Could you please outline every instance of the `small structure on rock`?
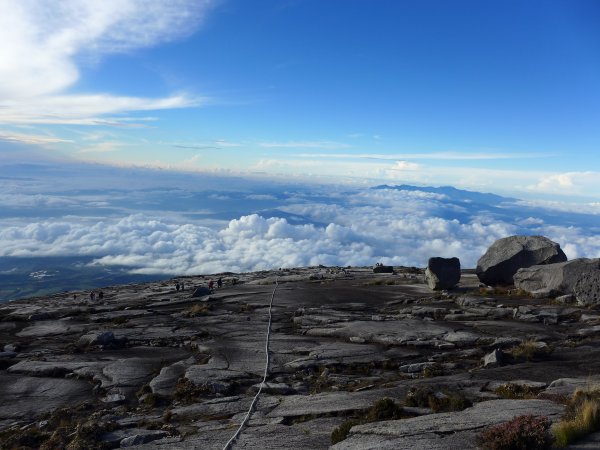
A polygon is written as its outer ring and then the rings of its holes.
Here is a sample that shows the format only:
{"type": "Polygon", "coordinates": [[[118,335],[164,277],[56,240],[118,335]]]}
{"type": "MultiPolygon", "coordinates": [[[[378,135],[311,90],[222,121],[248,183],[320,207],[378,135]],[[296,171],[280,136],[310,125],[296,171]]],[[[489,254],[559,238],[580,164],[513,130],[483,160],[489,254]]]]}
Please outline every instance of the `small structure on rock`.
{"type": "Polygon", "coordinates": [[[429,287],[433,290],[441,290],[453,288],[460,280],[461,275],[460,268],[460,260],[455,257],[451,258],[433,257],[428,259],[428,265],[425,271],[425,279],[429,287]]]}
{"type": "Polygon", "coordinates": [[[373,273],[393,273],[394,271],[392,266],[388,266],[384,265],[381,263],[376,263],[373,267],[373,273]]]}
{"type": "Polygon", "coordinates": [[[542,236],[521,236],[517,235],[500,239],[495,242],[477,262],[476,273],[480,281],[488,285],[507,284],[513,284],[513,277],[518,270],[536,265],[559,263],[568,259],[558,244],[542,236]]]}
{"type": "Polygon", "coordinates": [[[211,290],[208,288],[203,286],[199,286],[201,287],[198,287],[193,291],[192,296],[193,298],[202,297],[211,294],[211,290]]]}

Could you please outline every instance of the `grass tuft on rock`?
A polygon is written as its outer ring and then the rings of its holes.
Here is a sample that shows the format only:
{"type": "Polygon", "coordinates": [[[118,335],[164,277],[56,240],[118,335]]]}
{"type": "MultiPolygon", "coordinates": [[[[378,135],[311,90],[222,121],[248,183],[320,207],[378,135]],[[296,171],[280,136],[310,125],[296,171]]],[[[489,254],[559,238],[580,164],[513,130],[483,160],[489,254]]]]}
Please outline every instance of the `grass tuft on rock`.
{"type": "Polygon", "coordinates": [[[411,417],[404,413],[402,408],[389,398],[384,398],[379,400],[365,412],[363,416],[357,418],[353,418],[345,421],[339,426],[334,429],[331,435],[331,439],[332,445],[342,441],[347,438],[349,432],[352,427],[357,425],[386,420],[396,420],[408,417],[411,417]]]}
{"type": "Polygon", "coordinates": [[[553,349],[544,343],[539,342],[534,339],[530,339],[517,345],[508,350],[508,353],[518,362],[539,360],[548,357],[552,353],[553,349]]]}
{"type": "Polygon", "coordinates": [[[200,316],[207,315],[211,309],[210,305],[206,304],[196,304],[183,313],[188,317],[195,317],[200,316]]]}
{"type": "Polygon", "coordinates": [[[532,399],[537,398],[537,396],[542,389],[540,388],[533,388],[529,386],[507,382],[497,387],[494,392],[501,397],[507,399],[532,399]]]}
{"type": "Polygon", "coordinates": [[[442,412],[451,412],[464,410],[466,408],[472,406],[472,402],[466,398],[462,392],[446,391],[435,392],[427,387],[412,387],[406,395],[405,402],[405,406],[429,408],[435,413],[442,412]]]}
{"type": "Polygon", "coordinates": [[[345,421],[339,426],[334,429],[331,435],[331,444],[335,444],[342,441],[346,439],[350,430],[352,427],[361,423],[358,419],[350,419],[345,421]]]}
{"type": "Polygon", "coordinates": [[[565,415],[561,421],[553,426],[552,431],[555,438],[557,447],[565,447],[587,435],[600,430],[600,390],[596,389],[592,390],[584,390],[578,389],[568,402],[565,415]]]}

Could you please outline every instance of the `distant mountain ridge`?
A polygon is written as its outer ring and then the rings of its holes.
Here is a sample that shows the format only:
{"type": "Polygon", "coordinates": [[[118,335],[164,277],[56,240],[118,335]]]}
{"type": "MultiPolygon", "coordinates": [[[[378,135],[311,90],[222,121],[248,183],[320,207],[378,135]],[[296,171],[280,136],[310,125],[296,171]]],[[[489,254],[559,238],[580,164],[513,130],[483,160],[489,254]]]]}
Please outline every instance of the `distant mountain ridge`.
{"type": "Polygon", "coordinates": [[[376,190],[389,189],[407,191],[417,191],[441,194],[448,196],[450,200],[469,202],[481,203],[490,205],[508,202],[514,202],[520,200],[516,198],[506,197],[490,193],[483,193],[475,191],[462,190],[451,186],[431,187],[433,186],[416,186],[402,184],[404,185],[379,185],[371,188],[376,190]]]}

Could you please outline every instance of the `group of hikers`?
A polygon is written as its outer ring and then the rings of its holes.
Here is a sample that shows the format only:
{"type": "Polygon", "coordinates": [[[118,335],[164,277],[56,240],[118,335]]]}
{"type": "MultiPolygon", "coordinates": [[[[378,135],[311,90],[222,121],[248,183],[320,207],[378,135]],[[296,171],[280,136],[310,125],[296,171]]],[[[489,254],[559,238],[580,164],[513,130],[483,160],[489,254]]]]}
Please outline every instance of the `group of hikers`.
{"type": "MultiPolygon", "coordinates": [[[[208,283],[208,287],[211,292],[215,291],[214,290],[214,281],[211,279],[209,279],[208,283]]],[[[220,288],[223,286],[222,278],[220,276],[217,280],[217,287],[220,288]]]]}
{"type": "MultiPolygon", "coordinates": [[[[100,301],[104,299],[104,292],[101,290],[98,292],[92,290],[89,294],[89,298],[91,302],[95,302],[97,298],[100,301]]],[[[177,292],[185,290],[185,284],[182,280],[181,282],[177,281],[175,287],[177,292]]],[[[211,292],[214,292],[215,282],[211,279],[209,279],[208,284],[208,288],[211,292]]],[[[222,288],[223,284],[222,277],[219,277],[216,282],[217,288],[222,288]]],[[[77,300],[77,295],[75,292],[73,295],[73,300],[77,300]]]]}
{"type": "MultiPolygon", "coordinates": [[[[100,301],[104,299],[104,293],[101,289],[96,295],[96,291],[92,291],[94,290],[90,291],[89,296],[90,301],[95,302],[97,297],[100,301]]],[[[77,295],[75,292],[73,295],[73,300],[77,300],[77,295]]]]}

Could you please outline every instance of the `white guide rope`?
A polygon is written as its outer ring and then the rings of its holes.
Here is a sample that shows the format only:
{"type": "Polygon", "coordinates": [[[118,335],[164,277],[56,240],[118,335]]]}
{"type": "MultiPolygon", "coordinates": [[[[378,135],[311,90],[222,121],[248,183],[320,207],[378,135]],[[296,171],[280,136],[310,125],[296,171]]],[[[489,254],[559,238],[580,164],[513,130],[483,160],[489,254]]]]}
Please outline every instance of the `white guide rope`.
{"type": "Polygon", "coordinates": [[[233,444],[239,436],[242,430],[245,426],[251,415],[255,407],[257,401],[260,395],[267,378],[270,364],[270,355],[269,350],[271,329],[272,317],[272,307],[275,293],[278,286],[278,276],[275,281],[275,286],[272,293],[269,305],[269,317],[266,337],[265,346],[266,361],[265,365],[263,378],[259,388],[251,403],[247,413],[236,432],[226,444],[223,448],[223,450],[230,450],[233,444]]]}

